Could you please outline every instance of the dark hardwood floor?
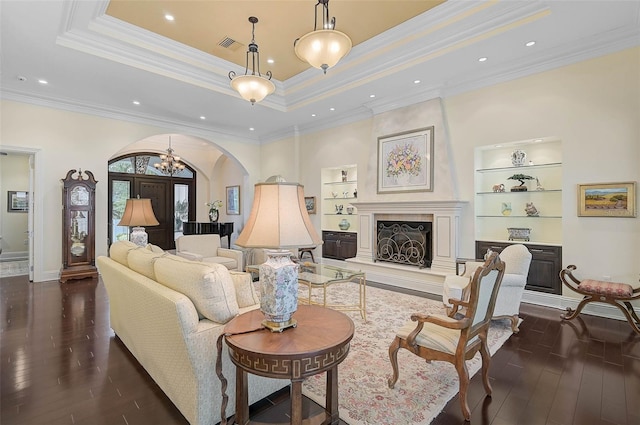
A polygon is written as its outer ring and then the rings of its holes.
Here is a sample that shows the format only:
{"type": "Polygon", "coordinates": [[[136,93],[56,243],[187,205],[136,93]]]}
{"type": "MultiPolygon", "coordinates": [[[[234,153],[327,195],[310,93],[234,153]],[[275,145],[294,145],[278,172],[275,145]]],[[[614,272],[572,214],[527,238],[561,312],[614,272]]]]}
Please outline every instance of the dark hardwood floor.
{"type": "MultiPolygon", "coordinates": [[[[109,328],[108,303],[105,289],[100,281],[82,280],[62,284],[51,282],[30,284],[25,276],[0,279],[1,353],[1,397],[0,424],[40,424],[183,424],[187,422],[109,328]]],[[[640,337],[633,333],[626,322],[583,315],[580,319],[564,324],[560,319],[558,310],[522,304],[521,310],[524,321],[519,334],[512,336],[492,358],[490,373],[494,397],[486,398],[478,374],[471,380],[469,403],[472,408],[472,424],[512,425],[545,424],[551,425],[640,424],[640,337]]],[[[287,424],[288,391],[282,391],[251,407],[252,424],[287,424]]],[[[464,424],[456,396],[432,423],[436,425],[464,424]]],[[[321,408],[305,398],[305,408],[312,417],[310,424],[322,423],[321,408]]]]}

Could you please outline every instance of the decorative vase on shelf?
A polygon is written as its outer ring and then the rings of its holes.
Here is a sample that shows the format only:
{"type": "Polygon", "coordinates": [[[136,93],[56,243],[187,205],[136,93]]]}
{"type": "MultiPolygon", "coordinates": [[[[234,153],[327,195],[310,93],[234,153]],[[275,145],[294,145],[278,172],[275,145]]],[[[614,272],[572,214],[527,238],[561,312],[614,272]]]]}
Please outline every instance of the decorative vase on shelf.
{"type": "Polygon", "coordinates": [[[355,189],[353,193],[354,198],[357,198],[357,189],[355,189]]]}
{"type": "Polygon", "coordinates": [[[519,167],[525,165],[526,161],[526,154],[524,151],[517,149],[512,152],[511,157],[512,162],[513,166],[519,167]]]}
{"type": "Polygon", "coordinates": [[[339,223],[339,225],[338,225],[341,230],[348,230],[350,226],[350,224],[347,220],[346,218],[344,219],[342,219],[339,223]]]}
{"type": "Polygon", "coordinates": [[[209,212],[209,218],[210,222],[217,222],[219,217],[219,211],[216,209],[210,209],[209,212]]]}
{"type": "Polygon", "coordinates": [[[501,211],[502,215],[507,216],[511,215],[512,211],[511,203],[509,202],[503,202],[501,207],[501,211]]]}
{"type": "Polygon", "coordinates": [[[347,172],[346,170],[342,170],[341,173],[342,182],[346,182],[347,180],[347,172]]]}

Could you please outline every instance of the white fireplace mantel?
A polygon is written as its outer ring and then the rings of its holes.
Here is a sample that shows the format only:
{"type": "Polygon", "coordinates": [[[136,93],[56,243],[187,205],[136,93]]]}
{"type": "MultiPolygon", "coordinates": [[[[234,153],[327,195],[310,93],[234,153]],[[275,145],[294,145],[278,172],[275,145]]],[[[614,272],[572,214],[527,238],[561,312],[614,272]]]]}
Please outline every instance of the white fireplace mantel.
{"type": "Polygon", "coordinates": [[[451,273],[455,271],[455,262],[459,252],[460,239],[459,234],[460,217],[464,206],[468,202],[449,200],[443,201],[412,201],[390,202],[363,202],[351,203],[357,208],[360,232],[357,253],[355,260],[364,263],[373,263],[375,258],[376,216],[387,215],[401,216],[406,215],[410,216],[425,215],[432,219],[432,227],[433,255],[431,269],[434,272],[451,273]]]}

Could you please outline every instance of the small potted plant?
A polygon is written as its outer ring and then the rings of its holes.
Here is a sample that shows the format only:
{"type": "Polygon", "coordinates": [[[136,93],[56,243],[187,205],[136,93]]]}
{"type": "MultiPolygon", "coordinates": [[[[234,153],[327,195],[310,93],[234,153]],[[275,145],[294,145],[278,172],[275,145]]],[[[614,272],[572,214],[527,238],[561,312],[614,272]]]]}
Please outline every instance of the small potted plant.
{"type": "Polygon", "coordinates": [[[535,177],[527,175],[521,174],[515,174],[508,178],[510,180],[516,180],[520,181],[521,184],[519,186],[515,186],[511,187],[510,191],[526,191],[528,190],[526,186],[523,184],[525,184],[525,180],[535,180],[535,177]]]}

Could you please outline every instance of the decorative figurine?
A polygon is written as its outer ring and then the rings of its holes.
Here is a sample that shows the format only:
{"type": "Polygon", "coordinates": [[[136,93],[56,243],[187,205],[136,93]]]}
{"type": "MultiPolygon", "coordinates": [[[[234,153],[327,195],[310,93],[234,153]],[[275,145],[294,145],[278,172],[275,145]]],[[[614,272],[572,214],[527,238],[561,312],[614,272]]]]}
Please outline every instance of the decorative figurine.
{"type": "Polygon", "coordinates": [[[512,152],[511,157],[512,162],[513,166],[517,167],[525,165],[526,159],[526,154],[524,151],[517,149],[512,152]]]}
{"type": "Polygon", "coordinates": [[[342,182],[346,182],[347,180],[347,172],[346,170],[342,170],[341,173],[342,182]]]}
{"type": "Polygon", "coordinates": [[[525,184],[524,180],[531,180],[536,179],[533,177],[528,175],[520,174],[515,174],[508,178],[510,180],[517,180],[521,182],[520,186],[515,186],[511,187],[510,191],[514,192],[521,191],[526,191],[528,190],[526,186],[523,184],[525,184]]]}
{"type": "Polygon", "coordinates": [[[527,202],[526,205],[525,211],[528,217],[529,216],[535,216],[535,217],[539,216],[539,212],[532,202],[527,202]]]}
{"type": "Polygon", "coordinates": [[[339,205],[335,205],[336,213],[337,214],[342,214],[343,209],[343,205],[341,204],[339,205]]]}
{"type": "Polygon", "coordinates": [[[353,193],[354,198],[357,198],[357,189],[355,189],[353,193]]]}
{"type": "Polygon", "coordinates": [[[543,186],[540,183],[538,178],[537,177],[535,178],[536,182],[536,190],[539,191],[543,191],[545,190],[543,186]]]}
{"type": "Polygon", "coordinates": [[[496,184],[492,186],[493,192],[505,192],[505,188],[504,184],[496,184]]]}
{"type": "Polygon", "coordinates": [[[348,191],[344,191],[343,193],[343,197],[346,198],[348,198],[349,194],[349,193],[348,191]]]}
{"type": "Polygon", "coordinates": [[[501,207],[501,211],[502,215],[507,216],[511,215],[512,210],[511,203],[509,202],[503,202],[501,207]]]}

